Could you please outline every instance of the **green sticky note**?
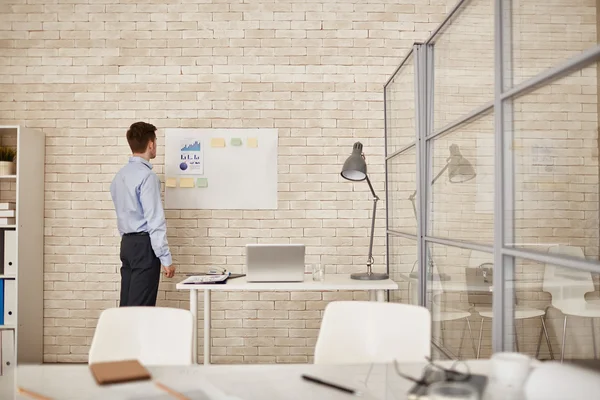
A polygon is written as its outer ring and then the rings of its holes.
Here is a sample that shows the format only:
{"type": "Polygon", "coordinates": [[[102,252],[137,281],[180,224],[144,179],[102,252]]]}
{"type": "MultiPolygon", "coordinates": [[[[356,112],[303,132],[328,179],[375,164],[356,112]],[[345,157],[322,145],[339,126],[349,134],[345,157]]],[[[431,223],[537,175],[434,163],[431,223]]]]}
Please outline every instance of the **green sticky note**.
{"type": "Polygon", "coordinates": [[[231,145],[234,146],[241,146],[242,144],[242,140],[239,138],[232,138],[231,141],[231,145]]]}
{"type": "Polygon", "coordinates": [[[201,188],[203,188],[208,187],[208,183],[207,178],[198,178],[197,181],[196,187],[201,188]]]}

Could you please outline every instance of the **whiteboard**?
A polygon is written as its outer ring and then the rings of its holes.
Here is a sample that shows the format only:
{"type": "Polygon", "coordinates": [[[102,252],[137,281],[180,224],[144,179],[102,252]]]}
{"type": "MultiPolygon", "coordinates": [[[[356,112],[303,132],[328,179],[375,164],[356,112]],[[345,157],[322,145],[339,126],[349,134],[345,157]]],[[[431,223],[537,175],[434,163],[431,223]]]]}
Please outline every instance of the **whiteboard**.
{"type": "Polygon", "coordinates": [[[278,136],[276,129],[216,129],[173,128],[165,130],[165,209],[277,209],[277,158],[278,136]]]}

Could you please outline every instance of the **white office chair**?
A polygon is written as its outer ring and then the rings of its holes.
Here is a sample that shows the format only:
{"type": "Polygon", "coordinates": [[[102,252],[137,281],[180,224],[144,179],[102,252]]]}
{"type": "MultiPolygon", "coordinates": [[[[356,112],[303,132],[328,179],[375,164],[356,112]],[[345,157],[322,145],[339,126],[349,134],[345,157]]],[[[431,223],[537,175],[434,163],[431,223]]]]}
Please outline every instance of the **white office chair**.
{"type": "MultiPolygon", "coordinates": [[[[600,304],[588,301],[585,298],[586,293],[595,291],[593,280],[590,272],[582,271],[546,264],[544,273],[543,290],[551,294],[551,305],[563,313],[564,315],[563,333],[561,351],[561,363],[564,359],[567,322],[567,316],[575,316],[588,318],[595,318],[600,317],[600,304]]],[[[548,252],[551,254],[559,254],[581,259],[585,258],[583,250],[579,247],[564,245],[557,245],[549,248],[548,252]]],[[[594,354],[594,358],[597,358],[595,335],[594,320],[592,319],[592,337],[594,354]]]]}
{"type": "MultiPolygon", "coordinates": [[[[544,334],[551,358],[554,359],[548,333],[546,328],[544,316],[546,315],[546,311],[537,308],[517,305],[515,299],[514,320],[523,320],[533,318],[540,317],[542,324],[542,330],[538,342],[536,357],[539,353],[542,332],[544,334]]],[[[476,251],[472,251],[470,255],[468,267],[474,270],[481,269],[483,281],[476,284],[485,284],[485,280],[489,281],[490,287],[493,283],[492,276],[488,276],[484,275],[486,268],[492,268],[490,272],[493,272],[493,254],[476,251]]],[[[474,308],[481,317],[480,328],[476,358],[480,356],[484,319],[493,319],[493,313],[491,307],[487,306],[476,306],[475,304],[474,308]]],[[[517,353],[519,351],[518,336],[515,321],[514,325],[515,345],[517,353]]]]}
{"type": "Polygon", "coordinates": [[[397,303],[353,301],[330,302],[325,309],[315,349],[314,358],[314,364],[355,364],[388,363],[394,360],[401,362],[422,362],[430,355],[431,321],[429,310],[423,307],[397,303]]]}
{"type": "Polygon", "coordinates": [[[144,365],[192,365],[193,318],[190,311],[181,309],[156,307],[122,307],[107,309],[101,314],[93,337],[88,360],[89,364],[100,362],[136,359],[144,365]]]}

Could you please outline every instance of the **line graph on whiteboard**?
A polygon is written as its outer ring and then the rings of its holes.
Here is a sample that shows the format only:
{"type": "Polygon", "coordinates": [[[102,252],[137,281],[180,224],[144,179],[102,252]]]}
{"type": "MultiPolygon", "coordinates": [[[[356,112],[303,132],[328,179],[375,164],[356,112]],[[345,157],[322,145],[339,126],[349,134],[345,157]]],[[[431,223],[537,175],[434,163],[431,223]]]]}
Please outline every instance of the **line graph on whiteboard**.
{"type": "Polygon", "coordinates": [[[192,175],[202,175],[204,169],[203,146],[201,141],[192,139],[188,139],[184,140],[181,140],[180,144],[179,159],[179,169],[181,174],[192,175]]]}

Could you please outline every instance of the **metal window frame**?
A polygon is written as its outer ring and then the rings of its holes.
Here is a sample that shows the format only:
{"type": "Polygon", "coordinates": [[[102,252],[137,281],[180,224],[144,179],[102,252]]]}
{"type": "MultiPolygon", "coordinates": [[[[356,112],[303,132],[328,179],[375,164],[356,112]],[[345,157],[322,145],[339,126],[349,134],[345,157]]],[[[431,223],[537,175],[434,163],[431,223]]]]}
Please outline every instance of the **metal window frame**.
{"type": "MultiPolygon", "coordinates": [[[[460,12],[469,6],[469,0],[460,0],[443,21],[424,43],[416,43],[409,52],[384,86],[385,130],[385,156],[386,192],[388,192],[388,174],[387,161],[416,146],[417,218],[417,235],[390,229],[386,208],[386,238],[393,236],[416,240],[419,275],[419,305],[427,306],[426,258],[429,244],[437,244],[485,252],[494,255],[495,275],[493,291],[492,352],[512,350],[514,341],[512,325],[514,321],[514,266],[517,258],[600,274],[600,262],[544,253],[528,249],[514,247],[514,187],[515,173],[513,156],[509,146],[512,142],[514,111],[512,105],[514,99],[573,72],[600,61],[600,45],[595,46],[534,76],[514,86],[512,82],[512,0],[494,0],[494,92],[493,99],[436,131],[433,131],[434,61],[433,55],[436,39],[460,12]],[[431,164],[433,140],[461,126],[486,114],[492,109],[494,113],[494,235],[493,246],[452,239],[428,236],[428,225],[431,214],[431,164]],[[416,118],[415,141],[390,154],[387,147],[388,138],[386,90],[411,55],[415,55],[415,114],[416,118]]],[[[390,273],[389,257],[390,250],[387,243],[387,268],[390,273]]]]}

